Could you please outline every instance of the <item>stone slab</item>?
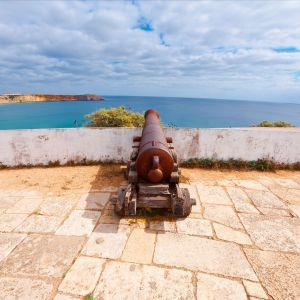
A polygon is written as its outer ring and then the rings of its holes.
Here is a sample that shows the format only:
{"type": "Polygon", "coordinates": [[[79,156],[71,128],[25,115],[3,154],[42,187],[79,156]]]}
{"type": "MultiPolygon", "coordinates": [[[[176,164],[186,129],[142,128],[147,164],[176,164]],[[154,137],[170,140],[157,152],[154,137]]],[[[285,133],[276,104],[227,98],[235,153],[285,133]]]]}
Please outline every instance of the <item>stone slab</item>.
{"type": "Polygon", "coordinates": [[[71,212],[71,213],[65,221],[59,228],[56,232],[57,235],[72,235],[76,236],[89,235],[93,230],[97,222],[100,217],[101,213],[97,211],[77,210],[76,210],[71,212]]]}
{"type": "Polygon", "coordinates": [[[267,188],[260,183],[254,180],[233,180],[234,183],[238,186],[246,189],[250,189],[263,191],[267,191],[267,188]]]}
{"type": "Polygon", "coordinates": [[[176,222],[174,221],[156,220],[150,220],[149,223],[149,229],[152,230],[171,232],[176,232],[176,222]]]}
{"type": "Polygon", "coordinates": [[[27,235],[26,234],[8,233],[0,233],[0,261],[1,261],[8,256],[11,252],[18,244],[22,242],[27,235]]]}
{"type": "Polygon", "coordinates": [[[114,210],[108,209],[104,209],[103,211],[102,209],[101,216],[99,222],[99,223],[112,224],[119,224],[128,225],[130,224],[132,219],[124,217],[122,217],[122,218],[114,213],[114,210]]]}
{"type": "Polygon", "coordinates": [[[139,263],[147,264],[151,264],[153,255],[156,237],[156,233],[139,228],[135,228],[131,233],[127,242],[124,250],[122,256],[123,261],[139,263]]]}
{"type": "Polygon", "coordinates": [[[277,216],[267,216],[257,215],[243,214],[239,214],[240,218],[251,238],[257,246],[264,250],[282,251],[295,252],[300,253],[300,220],[297,218],[292,218],[277,216]]]}
{"type": "Polygon", "coordinates": [[[277,178],[273,179],[274,181],[274,182],[283,187],[291,189],[299,189],[300,191],[300,184],[299,184],[295,181],[293,179],[287,178],[277,178]]]}
{"type": "Polygon", "coordinates": [[[204,210],[204,218],[211,220],[236,229],[241,229],[243,228],[236,214],[232,208],[232,207],[228,206],[216,205],[205,205],[204,210]]]}
{"type": "Polygon", "coordinates": [[[237,211],[241,212],[252,213],[259,213],[259,212],[252,204],[246,193],[240,188],[232,187],[227,187],[227,191],[237,211]]]}
{"type": "Polygon", "coordinates": [[[177,231],[179,233],[183,233],[192,235],[207,236],[212,237],[213,233],[211,225],[209,221],[208,220],[200,219],[187,218],[183,219],[180,219],[176,221],[177,231]]]}
{"type": "Polygon", "coordinates": [[[1,215],[0,216],[0,231],[3,232],[10,232],[12,231],[26,219],[29,215],[27,214],[9,214],[5,213],[1,215]]]}
{"type": "Polygon", "coordinates": [[[252,243],[248,235],[240,231],[234,230],[231,228],[223,225],[221,224],[215,223],[213,224],[217,237],[220,239],[229,241],[234,242],[240,244],[251,245],[252,243]]]}
{"type": "Polygon", "coordinates": [[[123,217],[122,218],[116,215],[113,210],[108,210],[106,209],[102,211],[100,221],[99,219],[99,223],[104,224],[114,224],[127,225],[131,225],[135,227],[142,228],[148,228],[148,220],[145,218],[133,218],[127,217],[129,218],[123,217]]]}
{"type": "Polygon", "coordinates": [[[197,300],[218,299],[243,300],[247,300],[247,296],[244,288],[242,284],[236,281],[224,278],[222,278],[211,275],[201,273],[197,273],[197,300]]]}
{"type": "Polygon", "coordinates": [[[16,196],[17,194],[21,196],[23,197],[30,198],[38,198],[42,196],[42,194],[39,190],[33,189],[23,189],[21,190],[17,193],[16,192],[16,196]]]}
{"type": "Polygon", "coordinates": [[[104,264],[105,260],[97,258],[80,256],[77,259],[73,265],[64,278],[58,289],[60,292],[73,294],[83,296],[85,296],[92,292],[94,289],[101,273],[103,264],[104,264]]]}
{"type": "Polygon", "coordinates": [[[16,232],[37,233],[46,233],[55,232],[55,231],[59,226],[62,223],[63,219],[62,217],[49,216],[37,215],[33,214],[28,217],[25,221],[14,230],[16,232]]]}
{"type": "Polygon", "coordinates": [[[284,200],[291,204],[300,205],[300,190],[296,189],[289,189],[286,194],[284,198],[284,200]]]}
{"type": "Polygon", "coordinates": [[[76,296],[58,293],[55,297],[54,300],[78,300],[82,297],[79,296],[76,296]]]}
{"type": "Polygon", "coordinates": [[[74,200],[67,197],[47,197],[42,203],[39,208],[38,213],[44,215],[63,217],[67,215],[75,204],[76,203],[74,200]]]}
{"type": "Polygon", "coordinates": [[[203,179],[199,180],[199,178],[192,178],[192,181],[196,183],[197,185],[204,186],[216,186],[217,184],[217,180],[212,180],[208,179],[202,180],[203,179]]]}
{"type": "Polygon", "coordinates": [[[275,187],[278,186],[273,179],[268,176],[259,176],[257,179],[260,183],[269,188],[275,186],[275,187]]]}
{"type": "Polygon", "coordinates": [[[225,179],[221,179],[223,180],[217,180],[217,185],[218,185],[226,187],[231,187],[235,186],[234,182],[231,180],[225,179]]]}
{"type": "Polygon", "coordinates": [[[9,256],[0,266],[0,273],[19,275],[34,275],[60,277],[67,271],[83,245],[84,237],[46,235],[38,235],[34,234],[27,237],[9,256]]]}
{"type": "Polygon", "coordinates": [[[288,189],[283,187],[277,186],[271,186],[273,187],[269,187],[269,190],[275,195],[281,199],[284,200],[287,194],[288,190],[288,189]]]}
{"type": "Polygon", "coordinates": [[[289,205],[289,209],[293,212],[294,215],[300,218],[300,205],[289,205]]]}
{"type": "Polygon", "coordinates": [[[230,200],[223,187],[215,186],[208,186],[196,184],[198,192],[199,193],[201,202],[205,203],[218,204],[228,205],[232,205],[232,203],[230,200]]]}
{"type": "Polygon", "coordinates": [[[190,300],[195,299],[193,291],[192,276],[191,272],[182,270],[161,268],[154,266],[141,265],[132,263],[108,262],[104,269],[99,282],[95,290],[94,295],[95,299],[111,300],[128,299],[183,299],[190,300]]]}
{"type": "Polygon", "coordinates": [[[39,206],[43,200],[43,198],[24,198],[15,203],[15,205],[10,208],[5,212],[9,213],[25,213],[29,214],[33,213],[37,211],[39,206]]]}
{"type": "Polygon", "coordinates": [[[300,291],[299,287],[300,277],[300,255],[287,254],[276,252],[263,251],[254,249],[244,249],[245,252],[248,259],[253,267],[261,282],[268,292],[268,294],[277,300],[300,299],[300,291]]]}
{"type": "Polygon", "coordinates": [[[167,233],[162,234],[158,234],[154,257],[154,262],[158,264],[177,267],[181,267],[193,270],[218,274],[226,276],[239,277],[252,280],[257,280],[257,278],[248,262],[239,247],[235,244],[212,240],[199,237],[181,234],[167,233]]]}
{"type": "Polygon", "coordinates": [[[91,235],[84,248],[82,252],[84,255],[105,258],[117,259],[121,256],[127,240],[130,233],[130,227],[126,225],[110,224],[99,224],[91,235]]]}
{"type": "Polygon", "coordinates": [[[5,188],[2,190],[1,190],[3,197],[23,197],[23,194],[26,193],[24,188],[22,189],[18,189],[11,187],[9,188],[5,188]]]}
{"type": "Polygon", "coordinates": [[[25,300],[44,300],[49,299],[54,286],[50,283],[39,279],[19,278],[3,277],[0,279],[0,283],[1,299],[10,300],[16,299],[25,300]]]}
{"type": "MultiPolygon", "coordinates": [[[[90,190],[90,192],[99,192],[97,191],[106,192],[117,192],[118,190],[118,186],[105,186],[103,187],[94,189],[93,186],[90,190]]],[[[123,183],[119,183],[121,184],[125,183],[126,184],[128,183],[125,181],[121,182],[123,183]]]]}
{"type": "Polygon", "coordinates": [[[105,206],[109,200],[110,196],[110,193],[100,192],[91,192],[93,193],[88,193],[81,196],[77,204],[76,209],[95,210],[102,210],[105,206]]]}
{"type": "Polygon", "coordinates": [[[268,191],[260,191],[250,190],[246,190],[246,191],[248,195],[256,206],[258,207],[262,207],[280,209],[286,209],[287,207],[279,198],[272,193],[268,191]]]}
{"type": "Polygon", "coordinates": [[[16,202],[20,200],[21,198],[22,197],[5,196],[1,195],[1,190],[0,193],[0,209],[4,209],[5,210],[10,208],[14,206],[16,202]]]}
{"type": "Polygon", "coordinates": [[[260,283],[256,282],[249,281],[247,280],[243,280],[243,283],[246,289],[248,295],[253,297],[257,297],[261,299],[269,299],[268,296],[264,290],[260,283]]]}
{"type": "Polygon", "coordinates": [[[284,216],[289,217],[291,216],[288,210],[283,209],[279,209],[263,207],[258,207],[259,211],[263,214],[265,215],[276,216],[284,216]]]}

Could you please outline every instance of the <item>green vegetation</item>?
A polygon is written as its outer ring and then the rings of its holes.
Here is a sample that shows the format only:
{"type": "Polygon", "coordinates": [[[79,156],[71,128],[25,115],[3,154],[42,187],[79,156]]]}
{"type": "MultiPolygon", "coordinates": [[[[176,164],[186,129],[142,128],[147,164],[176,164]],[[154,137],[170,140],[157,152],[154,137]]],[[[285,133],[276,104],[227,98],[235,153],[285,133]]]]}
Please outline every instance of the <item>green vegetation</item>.
{"type": "MultiPolygon", "coordinates": [[[[210,159],[196,158],[192,158],[187,160],[180,163],[180,167],[191,168],[220,169],[235,170],[255,170],[264,171],[287,170],[300,170],[300,162],[293,163],[289,164],[283,163],[278,163],[271,160],[261,159],[255,161],[233,160],[235,159],[223,160],[210,159]]],[[[74,161],[71,160],[64,164],[60,164],[59,161],[52,161],[45,165],[41,164],[37,165],[21,165],[13,167],[4,165],[0,163],[0,171],[6,169],[36,168],[66,167],[73,166],[90,166],[94,165],[109,166],[111,173],[115,174],[121,174],[120,163],[113,161],[107,161],[105,162],[88,160],[74,161]]],[[[189,180],[181,174],[181,182],[186,182],[189,180]]]]}
{"type": "Polygon", "coordinates": [[[264,121],[261,122],[257,124],[253,124],[252,127],[295,127],[295,126],[287,122],[283,121],[278,121],[272,122],[264,120],[264,121]]]}
{"type": "Polygon", "coordinates": [[[97,111],[86,116],[88,118],[92,120],[85,126],[92,127],[143,127],[144,123],[144,117],[142,114],[128,110],[126,110],[124,106],[120,106],[115,108],[109,109],[101,109],[97,111]]]}
{"type": "Polygon", "coordinates": [[[8,166],[1,163],[0,164],[0,170],[5,169],[12,169],[33,168],[45,168],[60,167],[81,166],[86,166],[103,165],[107,165],[111,166],[114,165],[118,166],[120,162],[119,161],[111,160],[102,161],[94,160],[89,160],[83,159],[79,161],[70,160],[65,163],[61,164],[58,160],[56,161],[51,161],[47,163],[49,164],[37,164],[33,165],[29,164],[24,164],[16,166],[8,166]]]}
{"type": "Polygon", "coordinates": [[[223,160],[208,159],[196,158],[192,158],[185,161],[180,164],[181,167],[194,168],[218,169],[242,170],[253,170],[264,171],[287,170],[300,170],[300,162],[289,164],[277,163],[271,160],[261,159],[255,161],[233,160],[235,159],[223,160]]]}
{"type": "Polygon", "coordinates": [[[89,300],[93,300],[94,298],[93,293],[92,295],[91,293],[87,295],[86,299],[89,300]]]}

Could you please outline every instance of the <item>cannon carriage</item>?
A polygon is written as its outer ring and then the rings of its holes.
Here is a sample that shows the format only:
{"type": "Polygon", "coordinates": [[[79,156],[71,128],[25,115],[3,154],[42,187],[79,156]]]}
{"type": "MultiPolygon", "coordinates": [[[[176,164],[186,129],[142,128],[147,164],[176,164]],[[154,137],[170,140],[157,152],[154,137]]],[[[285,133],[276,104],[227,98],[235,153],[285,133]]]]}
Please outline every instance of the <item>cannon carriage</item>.
{"type": "Polygon", "coordinates": [[[147,209],[151,208],[160,209],[167,209],[173,216],[180,217],[186,217],[191,211],[191,207],[195,204],[195,200],[191,198],[188,189],[179,187],[180,171],[178,167],[177,155],[173,145],[172,137],[165,137],[162,129],[157,111],[151,109],[145,112],[145,124],[141,136],[137,136],[133,138],[133,149],[126,170],[127,185],[121,186],[119,188],[117,197],[112,198],[115,211],[119,216],[137,215],[137,210],[142,208],[147,209]]]}

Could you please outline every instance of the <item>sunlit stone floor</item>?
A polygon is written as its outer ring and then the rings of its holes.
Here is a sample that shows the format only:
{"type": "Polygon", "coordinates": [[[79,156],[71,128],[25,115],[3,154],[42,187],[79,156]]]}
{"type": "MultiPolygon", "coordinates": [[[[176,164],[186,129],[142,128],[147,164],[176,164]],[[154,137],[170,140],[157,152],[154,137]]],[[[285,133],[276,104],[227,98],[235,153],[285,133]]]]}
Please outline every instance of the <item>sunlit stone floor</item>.
{"type": "Polygon", "coordinates": [[[183,186],[187,186],[197,201],[189,218],[176,220],[156,218],[121,219],[114,214],[109,199],[123,179],[118,166],[4,170],[0,171],[0,299],[78,299],[82,298],[109,299],[300,299],[300,172],[280,172],[276,173],[207,171],[196,169],[182,171],[187,181],[183,186]]]}

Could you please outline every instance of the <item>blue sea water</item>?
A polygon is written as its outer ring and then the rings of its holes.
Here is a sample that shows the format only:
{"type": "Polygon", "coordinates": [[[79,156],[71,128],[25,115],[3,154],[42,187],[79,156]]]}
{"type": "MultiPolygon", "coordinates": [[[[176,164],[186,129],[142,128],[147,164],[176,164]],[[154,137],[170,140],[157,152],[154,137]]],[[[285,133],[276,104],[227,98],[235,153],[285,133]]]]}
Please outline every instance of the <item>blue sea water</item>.
{"type": "Polygon", "coordinates": [[[92,102],[80,101],[21,103],[0,105],[0,129],[21,129],[44,128],[67,128],[84,126],[87,121],[85,115],[102,108],[110,108],[124,105],[125,107],[142,113],[151,108],[158,110],[163,123],[169,126],[182,127],[201,127],[205,128],[232,127],[246,127],[264,120],[276,121],[281,120],[292,123],[297,126],[300,126],[300,104],[275,103],[265,102],[244,101],[230,100],[205,99],[185,98],[151,97],[115,96],[104,96],[105,100],[92,102]]]}

